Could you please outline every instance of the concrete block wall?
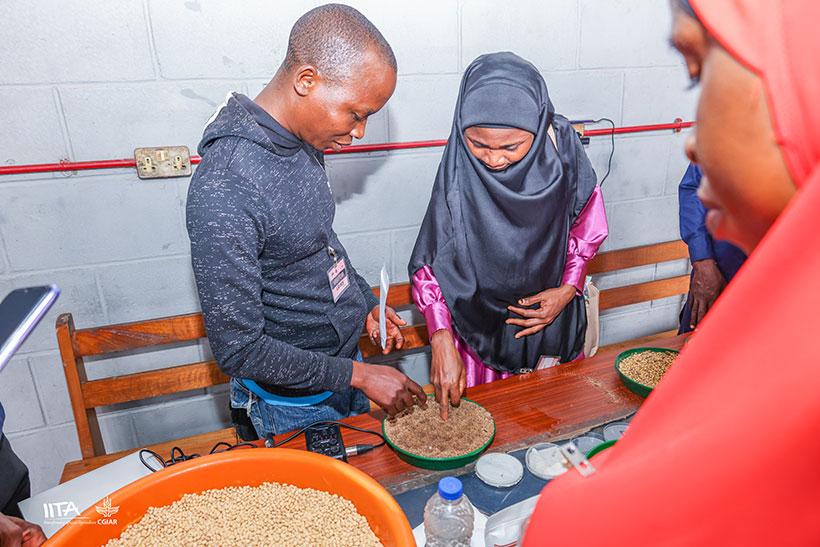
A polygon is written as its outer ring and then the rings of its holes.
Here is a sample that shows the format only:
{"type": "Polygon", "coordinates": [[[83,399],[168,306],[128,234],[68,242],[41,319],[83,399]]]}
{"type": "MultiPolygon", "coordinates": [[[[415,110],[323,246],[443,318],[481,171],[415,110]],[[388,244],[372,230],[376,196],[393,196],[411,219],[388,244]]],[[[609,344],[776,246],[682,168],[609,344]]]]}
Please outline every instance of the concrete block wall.
{"type": "MultiPolygon", "coordinates": [[[[0,128],[0,165],[125,158],[140,146],[188,145],[194,154],[204,124],[230,90],[255,96],[283,59],[288,32],[296,18],[320,2],[220,2],[216,0],[124,0],[115,3],[6,0],[0,4],[5,36],[0,43],[0,128]]],[[[110,170],[0,177],[0,293],[32,284],[57,283],[64,292],[48,317],[0,376],[0,398],[8,414],[4,432],[31,469],[35,493],[56,484],[65,462],[80,457],[53,328],[57,313],[72,312],[79,328],[198,311],[183,215],[188,179],[140,181],[132,169],[110,170]]],[[[693,119],[696,95],[688,90],[683,64],[667,44],[669,17],[667,4],[650,0],[514,0],[503,5],[489,0],[423,0],[404,4],[371,0],[352,3],[380,28],[396,52],[399,66],[398,88],[385,109],[370,119],[364,143],[447,138],[461,74],[475,55],[509,49],[531,60],[544,73],[556,110],[573,119],[611,118],[617,126],[693,119]]],[[[356,267],[375,285],[381,264],[387,264],[394,282],[407,280],[406,266],[440,158],[441,148],[328,157],[328,171],[338,206],[335,225],[356,267]]],[[[612,170],[604,186],[611,231],[605,250],[677,238],[677,185],[686,165],[682,150],[684,135],[664,132],[616,137],[612,170]]],[[[227,390],[218,387],[142,404],[118,405],[103,412],[101,422],[108,450],[117,450],[227,426],[227,390]]],[[[603,343],[672,327],[680,303],[661,301],[603,316],[603,343]]],[[[188,344],[158,356],[149,352],[108,362],[88,361],[89,375],[120,374],[208,358],[208,347],[188,344]]],[[[601,177],[611,150],[609,137],[595,137],[587,150],[601,177]]],[[[405,358],[400,366],[419,381],[426,381],[428,358],[422,353],[405,358]]],[[[661,273],[652,268],[621,274],[623,280],[650,278],[661,273]]],[[[685,272],[686,263],[671,266],[685,272]]]]}

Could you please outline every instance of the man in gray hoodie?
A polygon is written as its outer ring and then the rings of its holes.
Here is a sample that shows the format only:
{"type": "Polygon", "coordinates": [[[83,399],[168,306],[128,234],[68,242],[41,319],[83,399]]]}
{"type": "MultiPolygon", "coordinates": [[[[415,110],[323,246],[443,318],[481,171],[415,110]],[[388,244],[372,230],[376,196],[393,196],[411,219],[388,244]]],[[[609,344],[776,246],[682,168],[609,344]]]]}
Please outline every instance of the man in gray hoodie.
{"type": "MultiPolygon", "coordinates": [[[[368,397],[392,414],[414,404],[413,396],[426,400],[422,388],[393,367],[363,364],[356,344],[364,327],[373,338],[378,336],[378,299],[353,266],[332,227],[335,205],[324,166],[322,149],[338,150],[363,136],[368,117],[379,110],[392,95],[396,81],[396,60],[384,37],[361,13],[347,6],[333,4],[317,7],[301,17],[291,30],[286,57],[272,80],[255,100],[233,92],[208,124],[198,150],[203,159],[190,183],[187,206],[187,224],[191,243],[192,263],[211,348],[222,371],[231,376],[231,404],[234,409],[245,409],[259,437],[293,430],[318,420],[337,419],[368,411],[368,397]]],[[[386,312],[389,337],[385,353],[404,344],[399,328],[403,323],[391,308],[386,312]]]]}

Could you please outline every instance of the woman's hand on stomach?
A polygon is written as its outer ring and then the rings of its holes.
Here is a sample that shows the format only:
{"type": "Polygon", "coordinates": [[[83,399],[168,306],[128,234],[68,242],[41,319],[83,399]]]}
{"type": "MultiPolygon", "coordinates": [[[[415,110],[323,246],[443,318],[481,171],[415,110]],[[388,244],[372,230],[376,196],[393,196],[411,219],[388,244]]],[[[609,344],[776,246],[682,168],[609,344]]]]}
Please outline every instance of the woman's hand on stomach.
{"type": "Polygon", "coordinates": [[[523,308],[510,305],[507,309],[524,318],[511,318],[506,320],[507,324],[517,325],[525,328],[517,333],[514,337],[519,338],[538,332],[553,322],[553,321],[574,297],[576,293],[576,288],[568,283],[559,287],[548,289],[536,294],[519,300],[518,305],[527,306],[538,304],[538,308],[523,308]]]}

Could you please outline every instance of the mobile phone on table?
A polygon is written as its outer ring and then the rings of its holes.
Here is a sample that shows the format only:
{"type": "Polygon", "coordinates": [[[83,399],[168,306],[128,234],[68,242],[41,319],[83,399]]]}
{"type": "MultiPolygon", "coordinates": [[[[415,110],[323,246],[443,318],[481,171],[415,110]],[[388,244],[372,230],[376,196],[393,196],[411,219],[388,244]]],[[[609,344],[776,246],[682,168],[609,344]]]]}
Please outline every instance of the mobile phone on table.
{"type": "Polygon", "coordinates": [[[8,294],[0,304],[0,371],[4,368],[13,355],[26,339],[56,300],[60,291],[56,285],[48,285],[17,289],[8,294]]]}

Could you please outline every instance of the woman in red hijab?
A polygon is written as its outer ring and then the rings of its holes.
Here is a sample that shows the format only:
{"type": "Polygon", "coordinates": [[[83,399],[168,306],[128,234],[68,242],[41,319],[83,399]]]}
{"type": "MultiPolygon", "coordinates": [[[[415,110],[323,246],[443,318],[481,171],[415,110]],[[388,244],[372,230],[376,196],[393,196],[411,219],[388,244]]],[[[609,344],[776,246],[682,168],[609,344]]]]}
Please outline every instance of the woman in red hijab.
{"type": "Polygon", "coordinates": [[[814,0],[692,0],[691,4],[673,0],[672,42],[683,55],[692,78],[700,81],[701,92],[694,135],[687,144],[687,153],[706,173],[698,194],[710,211],[706,222],[715,237],[731,240],[752,254],[715,305],[667,375],[648,398],[617,445],[593,459],[595,472],[585,478],[573,470],[546,485],[528,527],[524,547],[540,546],[583,537],[583,544],[632,545],[820,545],[820,353],[813,341],[820,327],[820,182],[820,33],[814,28],[820,17],[820,4],[814,0]]]}

